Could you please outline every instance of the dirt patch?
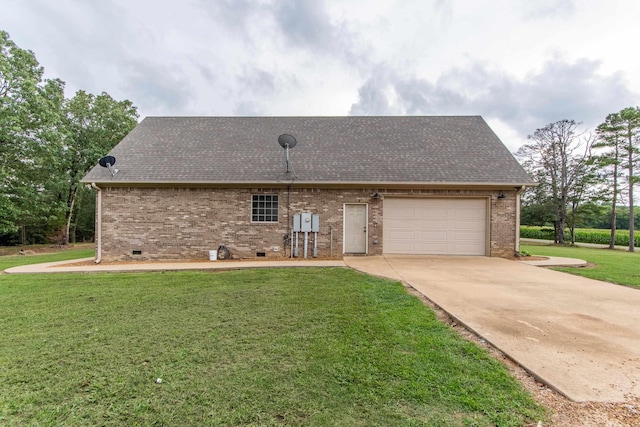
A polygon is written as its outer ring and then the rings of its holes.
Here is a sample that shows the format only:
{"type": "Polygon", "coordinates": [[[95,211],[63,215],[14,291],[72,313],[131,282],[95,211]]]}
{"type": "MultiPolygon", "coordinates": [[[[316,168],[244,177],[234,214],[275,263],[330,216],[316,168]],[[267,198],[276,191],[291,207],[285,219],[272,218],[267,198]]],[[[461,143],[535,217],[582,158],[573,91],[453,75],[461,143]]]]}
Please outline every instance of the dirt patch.
{"type": "Polygon", "coordinates": [[[582,268],[593,268],[598,267],[598,265],[594,263],[588,262],[586,263],[588,264],[581,266],[579,267],[582,268]]]}
{"type": "Polygon", "coordinates": [[[547,423],[533,424],[533,426],[578,427],[598,427],[602,426],[613,427],[635,427],[640,426],[640,397],[628,396],[625,402],[618,403],[588,402],[577,403],[573,402],[537,380],[502,352],[485,340],[459,323],[422,294],[407,284],[404,284],[408,292],[417,297],[434,310],[438,319],[453,328],[461,337],[482,347],[493,357],[505,365],[513,376],[532,394],[537,402],[550,410],[550,418],[547,423]]]}

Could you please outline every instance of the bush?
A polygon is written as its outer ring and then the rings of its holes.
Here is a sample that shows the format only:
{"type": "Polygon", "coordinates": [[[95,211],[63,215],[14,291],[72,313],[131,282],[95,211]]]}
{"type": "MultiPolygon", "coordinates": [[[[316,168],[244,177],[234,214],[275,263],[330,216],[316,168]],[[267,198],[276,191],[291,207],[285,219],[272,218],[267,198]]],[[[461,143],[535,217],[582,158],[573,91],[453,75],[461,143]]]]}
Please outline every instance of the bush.
{"type": "MultiPolygon", "coordinates": [[[[608,245],[610,238],[610,230],[606,229],[585,229],[575,228],[575,240],[579,243],[590,243],[608,245]]],[[[534,226],[520,226],[520,238],[527,238],[547,240],[554,240],[554,228],[534,226]]],[[[615,245],[624,246],[629,246],[629,230],[616,230],[615,245]]],[[[635,246],[640,247],[640,234],[634,235],[635,246]]],[[[570,240],[570,231],[566,228],[565,233],[566,240],[570,240]]]]}
{"type": "Polygon", "coordinates": [[[555,232],[553,228],[534,226],[520,226],[520,238],[527,238],[547,240],[554,240],[555,232]]]}

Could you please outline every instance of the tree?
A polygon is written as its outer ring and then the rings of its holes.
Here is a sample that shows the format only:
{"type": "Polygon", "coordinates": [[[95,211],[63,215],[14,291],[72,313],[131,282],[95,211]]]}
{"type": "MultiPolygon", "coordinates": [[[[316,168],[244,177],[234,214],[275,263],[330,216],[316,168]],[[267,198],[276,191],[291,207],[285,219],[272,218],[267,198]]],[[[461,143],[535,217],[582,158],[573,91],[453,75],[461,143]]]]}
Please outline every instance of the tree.
{"type": "Polygon", "coordinates": [[[568,191],[568,199],[570,210],[567,218],[570,234],[570,241],[573,246],[575,243],[575,229],[581,219],[580,214],[587,215],[590,210],[589,203],[601,200],[600,195],[599,186],[603,181],[602,175],[598,173],[598,167],[591,155],[591,151],[595,138],[591,136],[584,139],[586,150],[584,159],[576,160],[572,160],[573,172],[573,182],[568,191]],[[586,201],[585,209],[581,209],[586,201]]]}
{"type": "Polygon", "coordinates": [[[59,174],[62,178],[58,182],[57,192],[64,203],[64,223],[60,233],[62,244],[68,244],[71,220],[78,191],[79,181],[97,162],[99,158],[103,156],[136,126],[138,116],[136,107],[128,100],[117,101],[105,92],[97,96],[80,90],[69,100],[65,102],[64,136],[58,158],[59,174]]]}
{"type": "Polygon", "coordinates": [[[616,113],[609,114],[603,123],[598,126],[597,130],[599,139],[595,147],[609,149],[599,156],[600,165],[611,170],[612,195],[611,202],[611,234],[609,247],[613,249],[615,241],[615,233],[617,225],[617,210],[618,196],[620,192],[619,182],[623,169],[626,173],[628,186],[627,186],[629,213],[629,232],[630,236],[629,251],[634,252],[634,194],[634,185],[639,181],[635,174],[635,166],[638,162],[640,150],[639,144],[640,136],[640,107],[628,107],[616,113]]]}
{"type": "Polygon", "coordinates": [[[629,223],[629,233],[630,237],[629,244],[629,251],[633,253],[635,244],[634,239],[634,196],[633,192],[634,186],[637,182],[637,177],[634,176],[635,165],[638,161],[638,152],[640,152],[638,145],[640,130],[640,107],[629,107],[620,111],[620,115],[624,129],[625,144],[623,144],[623,150],[626,155],[626,163],[628,178],[628,189],[629,211],[630,218],[629,223]]]}
{"type": "Polygon", "coordinates": [[[522,195],[521,202],[521,222],[522,224],[543,226],[554,221],[553,206],[549,197],[550,191],[549,183],[546,175],[539,170],[535,171],[530,170],[533,180],[539,185],[527,188],[522,195]]]}
{"type": "MultiPolygon", "coordinates": [[[[20,232],[22,243],[26,243],[27,236],[49,236],[57,233],[59,243],[69,243],[69,231],[80,178],[137,124],[137,111],[130,101],[116,101],[105,93],[96,96],[79,90],[69,101],[64,98],[64,83],[57,79],[43,80],[43,71],[33,52],[19,48],[4,31],[0,32],[0,235],[20,232]],[[38,232],[26,232],[26,226],[37,224],[38,232]]],[[[86,213],[86,209],[75,209],[76,212],[86,213]]]]}
{"type": "Polygon", "coordinates": [[[58,131],[61,118],[61,107],[64,97],[63,93],[64,83],[58,79],[43,80],[43,69],[38,63],[33,52],[19,48],[9,37],[8,33],[0,30],[0,154],[0,233],[15,231],[22,225],[35,218],[47,218],[56,209],[45,189],[43,184],[50,175],[52,163],[52,144],[59,136],[58,131]]]}
{"type": "Polygon", "coordinates": [[[610,171],[606,176],[611,184],[611,200],[610,235],[609,248],[614,250],[615,244],[615,237],[617,221],[617,208],[618,198],[620,191],[619,186],[619,182],[621,170],[621,146],[623,142],[621,136],[624,129],[621,118],[619,113],[612,113],[607,116],[604,122],[597,127],[598,141],[594,144],[594,148],[608,148],[609,150],[599,155],[596,160],[602,169],[610,171]]]}
{"type": "Polygon", "coordinates": [[[517,156],[524,160],[523,164],[532,174],[543,177],[548,186],[547,200],[552,209],[556,243],[564,244],[566,240],[564,231],[568,220],[567,208],[571,198],[582,197],[578,192],[573,191],[574,187],[584,174],[585,165],[589,157],[589,152],[591,143],[591,139],[581,140],[576,133],[579,123],[565,119],[536,130],[533,134],[528,136],[530,142],[521,147],[517,152],[517,156]]]}
{"type": "Polygon", "coordinates": [[[74,211],[72,215],[72,220],[69,232],[70,243],[90,241],[94,238],[95,224],[95,193],[93,189],[85,186],[79,186],[75,204],[74,205],[74,211]]]}

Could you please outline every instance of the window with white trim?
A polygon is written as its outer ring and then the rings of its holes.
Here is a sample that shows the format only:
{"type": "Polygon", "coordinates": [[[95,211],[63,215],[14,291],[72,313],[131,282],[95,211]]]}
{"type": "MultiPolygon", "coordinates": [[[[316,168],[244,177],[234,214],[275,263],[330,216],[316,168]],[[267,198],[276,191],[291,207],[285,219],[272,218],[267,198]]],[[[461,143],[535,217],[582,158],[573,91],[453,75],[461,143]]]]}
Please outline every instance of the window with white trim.
{"type": "Polygon", "coordinates": [[[278,195],[262,194],[257,195],[252,195],[252,222],[278,222],[278,195]]]}

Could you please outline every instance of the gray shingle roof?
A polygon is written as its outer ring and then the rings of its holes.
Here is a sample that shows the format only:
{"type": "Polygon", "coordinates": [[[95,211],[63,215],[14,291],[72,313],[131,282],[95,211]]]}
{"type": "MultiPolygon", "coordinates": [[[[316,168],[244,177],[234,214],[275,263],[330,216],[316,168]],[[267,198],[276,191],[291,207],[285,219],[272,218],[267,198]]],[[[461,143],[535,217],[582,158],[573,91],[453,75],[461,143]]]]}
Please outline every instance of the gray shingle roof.
{"type": "Polygon", "coordinates": [[[409,183],[432,184],[487,184],[530,185],[532,180],[480,116],[384,116],[342,117],[150,117],[145,119],[109,153],[116,157],[118,173],[113,179],[105,168],[96,165],[82,181],[116,185],[149,183],[190,184],[276,183],[289,181],[293,175],[296,183],[357,184],[394,184],[409,183]],[[298,144],[289,152],[294,173],[285,174],[285,152],[278,143],[278,136],[285,133],[295,136],[298,144]]]}

